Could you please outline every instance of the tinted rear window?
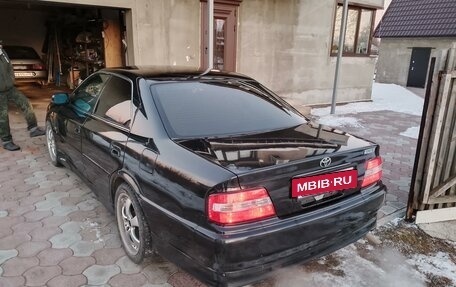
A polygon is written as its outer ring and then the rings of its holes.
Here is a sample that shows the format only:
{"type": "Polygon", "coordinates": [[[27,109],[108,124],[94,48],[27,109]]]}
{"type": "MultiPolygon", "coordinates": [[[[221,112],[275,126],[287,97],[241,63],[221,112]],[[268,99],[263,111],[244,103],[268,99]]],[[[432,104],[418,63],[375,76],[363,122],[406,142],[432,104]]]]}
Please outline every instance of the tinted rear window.
{"type": "Polygon", "coordinates": [[[231,135],[250,134],[257,132],[268,131],[295,126],[304,123],[305,119],[296,114],[279,100],[265,91],[245,84],[222,82],[187,82],[183,83],[170,83],[153,85],[152,89],[160,114],[171,137],[178,138],[227,136],[231,135]]]}
{"type": "Polygon", "coordinates": [[[38,55],[34,49],[30,47],[18,46],[5,46],[3,47],[10,59],[22,59],[29,60],[40,59],[38,55]]]}

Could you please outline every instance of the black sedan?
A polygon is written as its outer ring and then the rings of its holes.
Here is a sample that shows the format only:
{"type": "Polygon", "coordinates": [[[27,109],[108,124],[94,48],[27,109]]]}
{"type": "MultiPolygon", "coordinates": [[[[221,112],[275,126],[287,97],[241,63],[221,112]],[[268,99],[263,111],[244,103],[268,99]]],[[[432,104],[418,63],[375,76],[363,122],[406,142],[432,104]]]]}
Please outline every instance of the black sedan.
{"type": "Polygon", "coordinates": [[[48,108],[46,119],[47,141],[51,160],[54,165],[64,165],[76,171],[87,183],[103,204],[115,213],[123,246],[127,254],[137,264],[149,254],[156,252],[208,284],[226,286],[247,284],[260,279],[276,268],[305,261],[334,251],[359,239],[375,226],[378,208],[382,205],[386,190],[381,181],[382,165],[378,145],[341,131],[312,123],[279,97],[251,78],[237,74],[212,71],[208,73],[185,69],[127,68],[102,70],[90,76],[71,94],[56,94],[48,108]]]}

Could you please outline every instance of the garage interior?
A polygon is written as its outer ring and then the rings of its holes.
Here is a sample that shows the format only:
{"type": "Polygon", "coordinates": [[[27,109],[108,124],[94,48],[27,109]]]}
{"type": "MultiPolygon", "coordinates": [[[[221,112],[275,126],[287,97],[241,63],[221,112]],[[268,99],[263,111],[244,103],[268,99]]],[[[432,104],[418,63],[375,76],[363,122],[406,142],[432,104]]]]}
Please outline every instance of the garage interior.
{"type": "Polygon", "coordinates": [[[54,84],[59,87],[66,86],[73,89],[88,75],[104,67],[116,67],[125,66],[127,53],[125,18],[125,10],[102,7],[87,6],[67,4],[37,3],[39,1],[20,1],[0,0],[0,39],[4,45],[31,46],[41,57],[48,71],[47,84],[54,84]]]}

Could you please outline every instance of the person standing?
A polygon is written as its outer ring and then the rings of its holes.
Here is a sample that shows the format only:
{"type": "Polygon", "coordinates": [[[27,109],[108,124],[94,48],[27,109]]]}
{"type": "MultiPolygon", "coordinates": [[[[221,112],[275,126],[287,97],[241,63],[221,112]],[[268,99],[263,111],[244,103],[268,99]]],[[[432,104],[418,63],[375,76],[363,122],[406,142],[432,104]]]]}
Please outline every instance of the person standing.
{"type": "Polygon", "coordinates": [[[37,126],[37,120],[31,104],[24,94],[17,89],[14,85],[15,80],[13,68],[9,57],[3,49],[1,41],[0,42],[0,137],[2,141],[4,150],[15,151],[21,148],[13,142],[10,130],[8,112],[8,102],[10,101],[20,108],[24,114],[31,137],[41,136],[45,134],[45,130],[37,126]]]}

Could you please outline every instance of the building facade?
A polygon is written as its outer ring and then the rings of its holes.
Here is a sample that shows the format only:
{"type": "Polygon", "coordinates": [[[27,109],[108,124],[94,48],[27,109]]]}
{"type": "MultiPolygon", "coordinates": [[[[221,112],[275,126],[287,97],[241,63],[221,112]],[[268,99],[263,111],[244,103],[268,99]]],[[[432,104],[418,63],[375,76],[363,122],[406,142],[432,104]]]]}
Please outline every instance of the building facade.
{"type": "MultiPolygon", "coordinates": [[[[216,0],[214,29],[215,39],[214,59],[216,68],[239,72],[255,78],[294,104],[328,104],[331,99],[342,10],[341,4],[334,0],[216,0]]],[[[36,14],[41,14],[33,10],[38,5],[43,5],[38,11],[44,11],[44,6],[55,7],[59,6],[66,7],[73,5],[79,9],[97,8],[102,17],[109,15],[111,11],[121,11],[122,37],[119,46],[122,51],[122,63],[130,65],[163,65],[196,66],[205,65],[207,41],[205,0],[76,0],[72,1],[60,0],[31,1],[27,9],[36,14]]],[[[350,6],[342,66],[338,102],[362,101],[370,99],[376,58],[369,55],[376,10],[383,8],[384,0],[358,0],[350,2],[350,6]]],[[[4,32],[0,27],[0,37],[9,38],[4,32]]],[[[17,9],[14,7],[4,7],[2,11],[9,9],[17,9]]],[[[46,29],[41,29],[42,38],[46,29]]],[[[109,50],[105,42],[105,52],[109,50]]],[[[10,3],[25,1],[6,1],[10,3]]]]}

